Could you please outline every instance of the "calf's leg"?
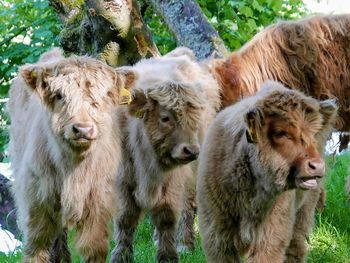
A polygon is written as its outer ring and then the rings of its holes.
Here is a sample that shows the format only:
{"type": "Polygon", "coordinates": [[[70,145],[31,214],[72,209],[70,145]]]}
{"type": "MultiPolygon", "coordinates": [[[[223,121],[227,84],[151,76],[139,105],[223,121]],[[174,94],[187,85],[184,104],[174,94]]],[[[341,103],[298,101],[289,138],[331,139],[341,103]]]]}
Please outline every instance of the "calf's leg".
{"type": "Polygon", "coordinates": [[[108,221],[108,218],[88,218],[78,223],[77,229],[77,233],[75,241],[75,244],[79,252],[87,263],[105,263],[108,251],[108,229],[107,225],[108,221]]]}
{"type": "Polygon", "coordinates": [[[306,237],[309,235],[314,223],[314,217],[317,204],[318,204],[321,192],[324,189],[314,189],[316,190],[311,190],[301,193],[305,195],[302,206],[297,210],[296,219],[294,226],[292,239],[286,252],[286,258],[285,263],[300,263],[305,262],[306,253],[307,253],[306,237]]]}
{"type": "Polygon", "coordinates": [[[133,262],[133,244],[134,234],[138,224],[140,218],[142,213],[142,209],[137,205],[131,193],[127,193],[125,192],[124,196],[117,199],[123,205],[118,210],[117,215],[115,219],[115,232],[116,246],[113,251],[110,262],[115,263],[126,263],[133,262]]]}
{"type": "Polygon", "coordinates": [[[177,222],[178,218],[175,211],[167,204],[164,204],[155,208],[151,212],[152,219],[155,225],[156,229],[156,236],[158,237],[157,260],[159,262],[178,262],[178,255],[176,249],[176,244],[175,237],[177,222]]]}
{"type": "MultiPolygon", "coordinates": [[[[57,220],[59,216],[54,214],[51,210],[51,213],[47,211],[47,207],[43,207],[40,203],[33,203],[29,209],[28,219],[24,233],[24,254],[23,263],[46,263],[50,262],[50,247],[57,233],[61,227],[57,220]]],[[[21,207],[18,208],[21,210],[21,207]]]]}
{"type": "Polygon", "coordinates": [[[295,191],[293,190],[284,193],[279,196],[271,212],[263,224],[262,234],[258,243],[252,246],[248,253],[247,263],[280,263],[284,262],[285,256],[285,252],[288,246],[292,236],[292,232],[295,216],[295,209],[294,205],[295,201],[295,191]]]}
{"type": "Polygon", "coordinates": [[[61,233],[59,233],[56,237],[50,250],[50,262],[55,263],[70,263],[71,261],[71,255],[69,250],[67,237],[68,235],[68,229],[64,228],[61,233]]]}
{"type": "Polygon", "coordinates": [[[192,251],[195,249],[195,235],[194,224],[197,207],[196,204],[196,198],[195,179],[193,184],[190,182],[186,187],[186,191],[184,204],[184,208],[182,212],[180,221],[177,233],[177,251],[185,251],[187,250],[192,251]]]}

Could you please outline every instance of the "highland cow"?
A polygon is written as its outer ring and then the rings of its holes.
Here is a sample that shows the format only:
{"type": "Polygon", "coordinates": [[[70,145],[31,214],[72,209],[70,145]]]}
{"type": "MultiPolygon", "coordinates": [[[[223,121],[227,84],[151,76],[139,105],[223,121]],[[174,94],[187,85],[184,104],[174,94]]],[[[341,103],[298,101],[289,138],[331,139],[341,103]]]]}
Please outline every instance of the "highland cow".
{"type": "MultiPolygon", "coordinates": [[[[50,259],[50,246],[66,250],[66,228],[75,226],[77,230],[75,244],[86,262],[105,262],[108,250],[108,239],[107,222],[113,214],[115,204],[114,184],[121,154],[120,137],[115,108],[121,101],[121,90],[127,95],[126,84],[130,84],[134,77],[132,73],[118,71],[94,59],[86,57],[76,57],[64,58],[58,48],[42,55],[38,63],[25,65],[20,68],[18,77],[12,83],[8,108],[11,117],[10,140],[10,154],[14,175],[13,192],[18,210],[18,222],[24,236],[24,262],[51,262],[60,260],[60,256],[50,259]]],[[[64,262],[70,262],[70,254],[61,257],[64,262]]],[[[68,251],[57,251],[64,253],[68,251]]]]}
{"type": "Polygon", "coordinates": [[[303,262],[306,250],[305,238],[313,224],[312,217],[320,192],[320,180],[325,174],[325,164],[322,158],[322,148],[336,118],[336,107],[333,100],[318,101],[299,92],[285,88],[280,83],[268,82],[255,96],[243,99],[233,106],[227,108],[218,114],[208,131],[200,153],[198,174],[197,191],[199,226],[202,237],[202,243],[208,262],[241,262],[241,257],[246,257],[248,262],[262,263],[303,262]],[[312,216],[302,217],[308,213],[312,216]]]}
{"type": "Polygon", "coordinates": [[[300,90],[308,95],[320,100],[337,98],[339,106],[339,117],[336,124],[336,128],[341,131],[350,131],[350,115],[349,111],[350,105],[350,54],[350,14],[342,15],[317,16],[295,21],[283,21],[269,27],[259,33],[255,37],[239,50],[233,53],[225,60],[212,60],[211,69],[221,86],[222,103],[224,107],[228,106],[244,97],[254,95],[259,89],[264,81],[273,80],[281,82],[289,88],[300,90]]]}
{"type": "Polygon", "coordinates": [[[157,246],[157,262],[178,262],[178,257],[175,244],[175,232],[182,209],[186,182],[193,176],[191,166],[187,164],[197,159],[201,140],[204,136],[205,129],[215,114],[219,106],[219,93],[215,82],[193,59],[193,54],[188,49],[180,48],[163,57],[144,60],[136,64],[133,68],[139,77],[135,82],[132,101],[119,116],[123,134],[123,156],[121,168],[117,176],[116,189],[118,206],[115,220],[117,245],[112,254],[111,262],[131,262],[133,258],[133,236],[139,220],[145,211],[149,211],[155,227],[155,235],[157,246]]]}

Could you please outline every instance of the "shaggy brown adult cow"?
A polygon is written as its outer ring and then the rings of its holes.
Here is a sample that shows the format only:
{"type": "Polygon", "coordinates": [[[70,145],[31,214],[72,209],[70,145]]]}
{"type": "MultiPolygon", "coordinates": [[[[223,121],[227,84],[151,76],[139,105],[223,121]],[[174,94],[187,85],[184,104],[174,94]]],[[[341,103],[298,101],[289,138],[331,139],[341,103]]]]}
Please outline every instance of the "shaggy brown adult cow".
{"type": "Polygon", "coordinates": [[[208,131],[200,153],[197,190],[199,224],[202,242],[208,262],[213,263],[241,262],[241,257],[247,256],[247,262],[262,263],[303,262],[306,251],[305,239],[313,223],[313,212],[319,196],[319,179],[325,174],[325,166],[322,156],[322,150],[336,116],[336,106],[332,100],[320,102],[297,91],[287,89],[277,82],[268,82],[255,96],[244,99],[219,113],[208,131]]]}
{"type": "Polygon", "coordinates": [[[339,107],[339,117],[335,127],[341,131],[350,131],[350,15],[329,15],[311,17],[296,21],[290,21],[280,22],[267,28],[259,33],[237,52],[233,52],[227,60],[213,60],[212,71],[222,87],[222,102],[224,107],[228,106],[244,97],[252,95],[260,88],[262,83],[267,80],[274,80],[282,82],[287,87],[299,90],[321,101],[330,98],[337,98],[339,107]]]}
{"type": "MultiPolygon", "coordinates": [[[[115,107],[119,102],[122,88],[125,93],[125,84],[133,80],[134,76],[130,73],[119,72],[94,59],[86,57],[72,57],[65,59],[57,48],[42,56],[38,63],[22,66],[19,71],[19,76],[13,80],[8,107],[11,118],[10,141],[10,155],[15,178],[13,185],[13,192],[18,210],[19,225],[24,235],[24,262],[60,262],[60,256],[50,259],[50,248],[56,237],[64,246],[64,227],[77,226],[76,245],[86,262],[105,262],[108,250],[108,238],[107,223],[114,211],[115,196],[113,187],[121,153],[120,136],[116,118],[115,107]]],[[[55,256],[63,252],[63,262],[71,262],[65,246],[62,251],[55,251],[55,256]]]]}

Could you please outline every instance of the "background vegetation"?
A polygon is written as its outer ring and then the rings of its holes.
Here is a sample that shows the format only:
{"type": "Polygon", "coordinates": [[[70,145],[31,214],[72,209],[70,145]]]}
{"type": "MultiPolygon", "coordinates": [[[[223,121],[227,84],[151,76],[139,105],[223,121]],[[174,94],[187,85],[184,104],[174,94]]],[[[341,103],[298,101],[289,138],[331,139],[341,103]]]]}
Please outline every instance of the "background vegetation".
{"type": "MultiPolygon", "coordinates": [[[[9,121],[4,111],[6,98],[11,80],[16,74],[19,65],[35,62],[41,54],[51,47],[58,45],[58,35],[61,29],[60,21],[49,5],[47,0],[0,0],[0,126],[0,161],[7,161],[5,152],[8,140],[7,126],[9,121]]],[[[234,50],[240,47],[259,31],[266,26],[280,19],[291,19],[300,18],[309,12],[305,9],[301,0],[198,0],[203,11],[230,49],[234,50]]],[[[308,262],[317,263],[350,263],[350,208],[344,193],[344,183],[350,159],[350,155],[343,155],[333,159],[328,159],[330,169],[328,175],[326,184],[328,192],[326,210],[321,214],[317,215],[315,230],[309,241],[311,251],[308,262]]],[[[145,20],[151,29],[155,42],[162,53],[165,53],[176,47],[175,41],[159,17],[153,11],[150,6],[143,10],[145,20]]],[[[152,240],[153,227],[150,221],[146,218],[138,229],[135,247],[135,262],[154,262],[155,250],[152,240]]],[[[181,253],[181,262],[205,262],[203,253],[197,239],[197,249],[192,253],[181,253]]],[[[0,262],[19,262],[21,258],[21,251],[5,256],[0,254],[0,262]]],[[[74,251],[74,262],[80,262],[77,255],[74,251]]],[[[71,233],[71,239],[73,239],[74,233],[71,233]]]]}
{"type": "Polygon", "coordinates": [[[5,104],[11,80],[16,74],[19,65],[27,63],[32,63],[36,61],[40,55],[51,47],[58,45],[57,39],[61,26],[58,18],[54,12],[49,6],[48,1],[44,0],[5,0],[0,0],[0,161],[8,161],[4,152],[7,146],[8,138],[7,125],[9,121],[5,113],[5,104]]]}

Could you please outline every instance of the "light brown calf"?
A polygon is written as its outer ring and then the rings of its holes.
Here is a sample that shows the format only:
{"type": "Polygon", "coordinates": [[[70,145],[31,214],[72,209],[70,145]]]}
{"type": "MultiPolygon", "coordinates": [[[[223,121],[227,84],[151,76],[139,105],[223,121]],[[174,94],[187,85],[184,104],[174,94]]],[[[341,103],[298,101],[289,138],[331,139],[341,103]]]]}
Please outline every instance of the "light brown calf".
{"type": "Polygon", "coordinates": [[[93,59],[86,57],[72,57],[65,59],[57,48],[42,56],[38,63],[22,66],[19,71],[19,76],[13,81],[8,108],[11,118],[10,141],[10,153],[15,179],[13,186],[13,192],[18,210],[19,225],[24,235],[24,262],[46,262],[59,260],[70,261],[65,242],[59,243],[66,238],[65,228],[75,226],[77,230],[75,244],[86,262],[105,262],[108,250],[108,242],[107,223],[114,211],[115,196],[113,187],[121,153],[119,128],[117,124],[115,107],[119,102],[120,91],[129,79],[133,79],[133,75],[117,71],[93,59]],[[55,251],[55,257],[50,259],[50,248],[53,244],[60,251],[55,251]]]}
{"type": "Polygon", "coordinates": [[[185,186],[188,178],[193,176],[191,166],[185,164],[197,159],[201,140],[208,123],[214,116],[219,104],[218,89],[214,80],[191,59],[193,55],[189,50],[181,48],[163,57],[144,60],[135,65],[132,69],[137,72],[139,77],[135,82],[134,99],[124,112],[120,112],[119,120],[123,129],[123,158],[116,185],[118,208],[115,219],[117,245],[112,254],[111,262],[131,262],[133,258],[133,252],[132,248],[134,232],[143,213],[149,211],[155,227],[155,236],[157,243],[157,262],[178,262],[178,257],[175,245],[175,232],[183,205],[185,186]]]}
{"type": "Polygon", "coordinates": [[[325,101],[319,102],[296,91],[290,90],[275,82],[269,82],[254,96],[245,99],[219,113],[209,130],[200,153],[197,192],[199,224],[203,247],[209,263],[241,262],[241,257],[246,257],[248,262],[260,263],[303,262],[306,253],[305,238],[313,225],[313,212],[320,194],[320,180],[326,171],[321,151],[335,119],[336,107],[333,101],[325,101]]]}

